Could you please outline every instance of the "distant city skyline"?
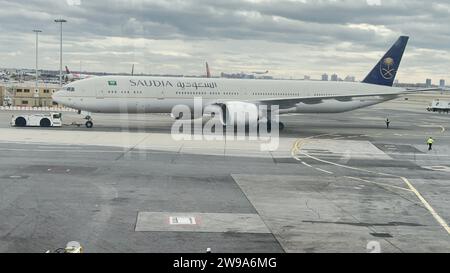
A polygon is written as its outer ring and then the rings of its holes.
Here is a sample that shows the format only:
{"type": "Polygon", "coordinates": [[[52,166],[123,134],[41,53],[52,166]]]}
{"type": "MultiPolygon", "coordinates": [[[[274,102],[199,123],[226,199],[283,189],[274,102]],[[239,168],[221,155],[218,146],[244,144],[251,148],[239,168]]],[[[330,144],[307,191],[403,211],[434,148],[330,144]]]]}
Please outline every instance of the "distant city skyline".
{"type": "Polygon", "coordinates": [[[57,69],[59,65],[59,27],[52,20],[59,18],[65,18],[63,41],[64,64],[78,71],[81,62],[83,71],[121,73],[129,71],[134,63],[136,74],[175,74],[200,75],[204,73],[204,62],[208,60],[213,76],[219,76],[221,72],[234,73],[241,71],[270,71],[271,76],[281,78],[300,78],[306,74],[313,79],[321,79],[324,70],[343,76],[351,75],[358,79],[363,79],[399,35],[410,35],[410,40],[396,78],[403,82],[422,82],[425,78],[450,80],[450,3],[443,1],[427,1],[427,8],[423,8],[424,3],[418,0],[400,1],[378,1],[376,5],[363,0],[283,1],[234,0],[223,3],[201,0],[187,0],[176,5],[163,1],[114,1],[105,6],[103,1],[1,1],[0,22],[0,67],[34,67],[34,29],[43,30],[39,35],[39,64],[41,69],[57,69]]]}
{"type": "MultiPolygon", "coordinates": [[[[232,73],[220,72],[220,74],[212,76],[215,78],[220,77],[229,78],[252,79],[282,79],[301,80],[324,81],[332,81],[327,73],[323,73],[320,77],[311,77],[310,75],[306,75],[286,78],[282,77],[274,77],[270,75],[260,75],[249,73],[240,72],[232,73]]],[[[438,79],[426,78],[424,79],[419,79],[412,82],[395,80],[393,84],[407,84],[427,86],[441,86],[439,87],[447,86],[447,81],[444,79],[438,79]]],[[[197,75],[193,74],[178,74],[164,73],[160,74],[146,73],[135,74],[136,76],[143,75],[149,75],[177,77],[183,76],[186,77],[205,77],[206,73],[197,75]]],[[[347,75],[344,79],[334,72],[331,76],[335,76],[336,77],[334,81],[357,82],[362,81],[363,78],[359,79],[351,75],[347,75]]],[[[90,71],[80,71],[84,73],[93,73],[97,75],[112,75],[114,74],[131,75],[130,71],[128,72],[90,71]]],[[[11,71],[24,71],[28,74],[34,73],[33,68],[6,68],[0,67],[0,72],[11,71]]],[[[58,70],[39,70],[39,74],[44,73],[50,73],[57,77],[58,70]]],[[[28,75],[28,77],[34,79],[34,75],[28,75]]],[[[75,70],[72,72],[81,72],[75,70]]],[[[0,79],[4,78],[3,75],[0,79]]]]}

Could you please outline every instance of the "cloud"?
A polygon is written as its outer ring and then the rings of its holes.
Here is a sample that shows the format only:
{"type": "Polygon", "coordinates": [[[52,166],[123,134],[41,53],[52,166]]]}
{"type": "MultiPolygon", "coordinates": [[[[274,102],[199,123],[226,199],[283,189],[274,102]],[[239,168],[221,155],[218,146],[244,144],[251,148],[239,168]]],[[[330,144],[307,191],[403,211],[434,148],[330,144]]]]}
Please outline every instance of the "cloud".
{"type": "Polygon", "coordinates": [[[421,82],[428,77],[449,77],[450,26],[450,5],[446,1],[392,0],[388,1],[350,0],[253,0],[237,1],[178,0],[172,1],[152,0],[74,1],[54,1],[20,0],[12,2],[0,0],[0,67],[34,67],[34,35],[30,30],[38,28],[44,31],[40,36],[41,67],[51,69],[59,67],[58,51],[59,29],[54,19],[62,17],[68,20],[64,25],[64,63],[79,68],[80,60],[85,71],[129,72],[129,63],[136,63],[136,71],[148,73],[204,74],[203,62],[208,59],[213,73],[261,70],[269,70],[275,76],[301,78],[306,74],[318,78],[323,72],[338,73],[342,78],[351,73],[361,80],[399,35],[407,35],[411,37],[398,77],[406,81],[421,82]]]}

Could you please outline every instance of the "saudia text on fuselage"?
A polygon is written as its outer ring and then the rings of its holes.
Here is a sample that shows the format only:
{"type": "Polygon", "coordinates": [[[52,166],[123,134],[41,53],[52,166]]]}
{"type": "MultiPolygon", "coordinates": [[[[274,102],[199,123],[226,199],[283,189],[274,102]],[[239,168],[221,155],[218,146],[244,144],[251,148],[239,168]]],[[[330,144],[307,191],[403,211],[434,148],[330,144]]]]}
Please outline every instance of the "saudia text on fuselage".
{"type": "Polygon", "coordinates": [[[194,89],[203,88],[217,88],[217,83],[213,82],[187,82],[177,81],[175,84],[168,80],[148,80],[144,79],[142,80],[130,79],[129,81],[132,87],[138,87],[142,86],[149,87],[173,87],[175,86],[182,89],[189,88],[196,88],[194,89]]]}

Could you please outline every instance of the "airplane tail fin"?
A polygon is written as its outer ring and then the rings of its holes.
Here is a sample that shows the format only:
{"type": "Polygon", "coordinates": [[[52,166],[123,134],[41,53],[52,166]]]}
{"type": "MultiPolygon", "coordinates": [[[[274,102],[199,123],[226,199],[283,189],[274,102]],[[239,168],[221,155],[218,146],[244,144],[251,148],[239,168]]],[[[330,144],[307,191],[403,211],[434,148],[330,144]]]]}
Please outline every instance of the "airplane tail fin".
{"type": "Polygon", "coordinates": [[[67,66],[65,66],[65,67],[67,74],[70,74],[70,72],[67,66]]]}
{"type": "Polygon", "coordinates": [[[392,86],[398,69],[405,49],[408,41],[409,37],[405,36],[400,36],[393,46],[387,52],[375,66],[362,82],[366,83],[379,85],[392,86]]]}

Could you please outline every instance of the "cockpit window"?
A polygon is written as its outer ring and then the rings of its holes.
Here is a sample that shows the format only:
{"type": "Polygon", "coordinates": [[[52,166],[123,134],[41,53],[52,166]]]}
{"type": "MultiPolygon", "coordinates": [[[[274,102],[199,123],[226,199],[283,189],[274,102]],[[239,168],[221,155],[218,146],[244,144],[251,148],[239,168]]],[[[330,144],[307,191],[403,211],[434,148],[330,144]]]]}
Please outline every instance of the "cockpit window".
{"type": "Polygon", "coordinates": [[[75,90],[75,88],[73,87],[66,87],[65,90],[67,91],[74,92],[75,90]]]}

